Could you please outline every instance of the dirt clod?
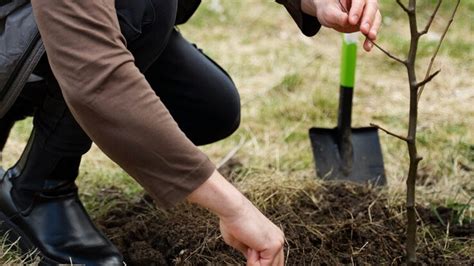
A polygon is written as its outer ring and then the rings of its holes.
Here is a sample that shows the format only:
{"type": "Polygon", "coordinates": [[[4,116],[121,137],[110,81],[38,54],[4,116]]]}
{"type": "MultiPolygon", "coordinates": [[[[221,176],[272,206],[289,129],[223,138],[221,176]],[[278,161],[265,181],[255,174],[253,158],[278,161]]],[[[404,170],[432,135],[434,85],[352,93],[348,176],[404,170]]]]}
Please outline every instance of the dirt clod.
{"type": "Polygon", "coordinates": [[[129,255],[129,260],[138,265],[165,265],[166,262],[161,252],[156,249],[152,247],[150,243],[145,241],[139,241],[137,242],[133,242],[130,246],[127,251],[128,257],[129,255]]]}

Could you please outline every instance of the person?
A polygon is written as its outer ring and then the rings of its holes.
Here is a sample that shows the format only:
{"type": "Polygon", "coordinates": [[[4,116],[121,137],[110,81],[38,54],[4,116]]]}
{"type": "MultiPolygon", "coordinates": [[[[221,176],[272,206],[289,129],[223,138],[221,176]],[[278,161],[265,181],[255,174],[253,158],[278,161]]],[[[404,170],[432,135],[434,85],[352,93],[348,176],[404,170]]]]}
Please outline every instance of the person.
{"type": "MultiPolygon", "coordinates": [[[[240,251],[246,257],[248,265],[283,265],[284,234],[217,171],[214,165],[196,146],[215,142],[230,135],[238,128],[240,121],[240,100],[236,87],[225,70],[182,36],[174,26],[186,22],[199,5],[200,0],[109,0],[93,1],[31,0],[31,4],[46,52],[34,70],[34,80],[26,85],[14,104],[0,120],[0,151],[4,146],[13,123],[30,115],[34,116],[34,128],[26,148],[17,163],[5,172],[0,182],[0,217],[3,229],[9,230],[9,237],[18,238],[23,250],[37,249],[44,264],[77,263],[92,265],[116,265],[124,263],[121,254],[105,236],[96,228],[79,200],[75,183],[82,155],[89,150],[93,141],[107,155],[142,185],[161,207],[168,208],[183,200],[203,206],[219,216],[221,233],[225,242],[240,251]]],[[[381,17],[376,0],[276,0],[285,6],[304,34],[311,36],[317,33],[321,25],[343,32],[361,31],[367,38],[363,48],[370,52],[381,23],[381,17]]]]}

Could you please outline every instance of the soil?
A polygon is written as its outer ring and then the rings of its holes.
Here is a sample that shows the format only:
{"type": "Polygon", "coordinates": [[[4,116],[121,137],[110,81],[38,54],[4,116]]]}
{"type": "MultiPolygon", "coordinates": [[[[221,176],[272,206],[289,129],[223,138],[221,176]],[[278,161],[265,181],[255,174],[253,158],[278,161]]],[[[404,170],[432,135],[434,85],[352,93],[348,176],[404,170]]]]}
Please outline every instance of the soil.
{"type": "MultiPolygon", "coordinates": [[[[305,190],[290,197],[279,197],[263,210],[274,222],[282,227],[287,238],[287,243],[285,249],[287,265],[329,264],[369,264],[373,265],[388,264],[400,264],[404,262],[405,220],[402,206],[390,207],[383,193],[368,187],[339,183],[328,183],[323,187],[305,190]]],[[[245,262],[244,257],[226,245],[219,234],[217,219],[207,211],[190,205],[181,205],[167,212],[155,208],[151,199],[147,195],[133,202],[125,200],[119,193],[113,193],[117,204],[106,214],[97,220],[98,225],[111,239],[123,253],[128,265],[170,265],[241,264],[245,262]]],[[[446,238],[447,225],[453,220],[455,210],[448,208],[438,208],[436,212],[430,208],[418,207],[420,225],[418,255],[419,263],[427,264],[474,265],[474,258],[472,253],[474,242],[474,223],[449,225],[449,238],[446,238]]]]}

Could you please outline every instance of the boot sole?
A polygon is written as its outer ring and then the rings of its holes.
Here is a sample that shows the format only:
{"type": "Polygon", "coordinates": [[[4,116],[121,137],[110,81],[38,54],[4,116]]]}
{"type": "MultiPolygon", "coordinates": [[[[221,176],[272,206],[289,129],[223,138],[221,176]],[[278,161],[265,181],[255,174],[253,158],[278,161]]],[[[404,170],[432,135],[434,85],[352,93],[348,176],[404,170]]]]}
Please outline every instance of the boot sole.
{"type": "Polygon", "coordinates": [[[28,254],[34,252],[33,254],[38,255],[41,259],[38,265],[57,265],[63,263],[58,262],[53,259],[49,258],[40,252],[40,251],[33,243],[29,238],[20,228],[10,221],[10,219],[0,210],[0,233],[11,243],[17,243],[23,254],[28,254]]]}

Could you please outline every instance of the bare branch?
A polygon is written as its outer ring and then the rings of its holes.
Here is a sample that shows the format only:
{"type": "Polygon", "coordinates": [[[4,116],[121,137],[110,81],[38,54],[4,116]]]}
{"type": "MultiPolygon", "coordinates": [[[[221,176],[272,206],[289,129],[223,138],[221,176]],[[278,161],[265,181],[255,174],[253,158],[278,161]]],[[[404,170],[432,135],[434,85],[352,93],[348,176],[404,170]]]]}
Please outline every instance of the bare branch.
{"type": "Polygon", "coordinates": [[[398,5],[406,12],[409,13],[410,12],[406,6],[400,1],[402,0],[397,0],[398,5]]]}
{"type": "Polygon", "coordinates": [[[409,139],[398,134],[396,134],[376,124],[372,123],[370,123],[371,126],[376,127],[376,128],[381,130],[388,134],[397,138],[404,141],[409,142],[411,141],[409,139]]]}
{"type": "MultiPolygon", "coordinates": [[[[446,26],[441,37],[439,42],[433,55],[430,60],[430,64],[429,65],[425,76],[425,80],[429,77],[436,57],[437,57],[438,53],[446,35],[453,21],[461,0],[457,0],[457,1],[456,5],[446,26]]],[[[419,88],[418,97],[418,102],[424,90],[424,85],[419,88]]]]}
{"type": "Polygon", "coordinates": [[[438,11],[442,2],[442,0],[438,0],[437,7],[436,5],[435,9],[429,19],[423,31],[422,31],[418,34],[422,35],[426,34],[431,26],[434,19],[435,18],[438,11]]]}
{"type": "Polygon", "coordinates": [[[407,63],[406,61],[401,59],[396,56],[393,55],[389,52],[373,41],[367,38],[373,45],[385,54],[392,59],[404,65],[408,64],[407,63]]]}
{"type": "Polygon", "coordinates": [[[441,72],[441,69],[439,69],[424,80],[418,83],[418,84],[415,86],[419,88],[424,86],[425,85],[429,82],[436,76],[441,72]]]}
{"type": "Polygon", "coordinates": [[[409,70],[409,78],[410,84],[416,84],[415,66],[415,62],[419,43],[419,38],[420,36],[418,32],[416,8],[416,0],[409,0],[409,11],[412,10],[408,14],[410,32],[411,38],[410,42],[410,46],[407,58],[407,63],[408,61],[407,67],[409,70]]]}

